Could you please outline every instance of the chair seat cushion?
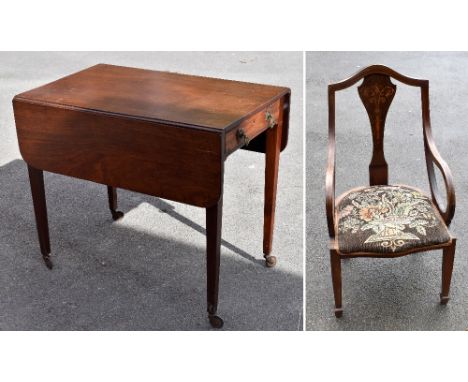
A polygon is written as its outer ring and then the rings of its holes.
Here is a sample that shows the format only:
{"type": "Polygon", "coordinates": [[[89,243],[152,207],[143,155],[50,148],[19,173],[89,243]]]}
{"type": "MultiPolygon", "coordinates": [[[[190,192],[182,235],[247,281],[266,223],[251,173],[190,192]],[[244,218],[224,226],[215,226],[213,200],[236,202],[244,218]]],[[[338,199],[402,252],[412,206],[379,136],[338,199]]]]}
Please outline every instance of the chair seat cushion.
{"type": "Polygon", "coordinates": [[[383,186],[374,186],[352,190],[346,193],[337,201],[336,216],[337,227],[336,232],[339,252],[346,254],[355,253],[392,253],[401,252],[416,248],[423,248],[428,246],[450,242],[451,238],[446,225],[430,198],[412,187],[400,185],[387,185],[383,186]]]}

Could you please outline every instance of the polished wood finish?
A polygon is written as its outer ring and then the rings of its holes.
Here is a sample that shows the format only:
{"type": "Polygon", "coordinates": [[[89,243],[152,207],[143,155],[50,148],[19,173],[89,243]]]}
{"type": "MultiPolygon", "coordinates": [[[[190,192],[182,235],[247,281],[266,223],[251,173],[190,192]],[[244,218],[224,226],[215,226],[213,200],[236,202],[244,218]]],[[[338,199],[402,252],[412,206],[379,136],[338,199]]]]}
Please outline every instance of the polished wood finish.
{"type": "Polygon", "coordinates": [[[49,270],[54,267],[50,258],[51,253],[49,231],[48,224],[47,209],[45,191],[43,173],[44,172],[28,165],[28,170],[30,182],[32,196],[37,229],[41,253],[44,261],[49,270]]]}
{"type": "Polygon", "coordinates": [[[402,252],[385,254],[379,253],[340,253],[335,235],[337,228],[335,190],[335,165],[336,147],[335,124],[335,93],[348,88],[363,80],[358,88],[358,92],[368,114],[373,138],[373,149],[372,158],[369,168],[369,177],[370,185],[388,185],[388,166],[385,159],[384,150],[384,132],[386,115],[396,92],[396,85],[390,81],[393,79],[406,85],[420,88],[421,95],[422,115],[425,155],[432,200],[447,226],[449,226],[455,211],[455,194],[451,172],[448,166],[439,153],[433,140],[430,119],[429,96],[429,81],[407,77],[383,65],[373,65],[363,69],[348,79],[328,86],[328,119],[329,123],[328,134],[328,153],[326,175],[326,210],[328,230],[330,239],[330,254],[332,266],[332,279],[335,298],[335,315],[340,318],[342,314],[341,295],[341,271],[340,260],[346,258],[362,257],[383,258],[404,256],[416,252],[443,249],[443,262],[441,304],[447,303],[451,278],[456,241],[453,236],[450,242],[421,248],[411,248],[402,252]],[[447,206],[442,208],[434,170],[434,165],[438,167],[445,182],[447,206]]]}
{"type": "Polygon", "coordinates": [[[108,196],[109,208],[111,212],[112,217],[114,221],[118,220],[124,216],[123,212],[117,210],[118,206],[117,197],[117,191],[114,187],[108,186],[107,185],[108,196]]]}
{"type": "MultiPolygon", "coordinates": [[[[266,109],[267,113],[272,116],[271,122],[267,119],[265,109],[244,120],[237,126],[226,133],[225,146],[226,155],[228,155],[237,149],[246,146],[248,147],[253,139],[263,133],[268,136],[267,130],[275,126],[278,123],[275,121],[282,121],[283,111],[283,99],[281,99],[268,106],[266,109]],[[239,132],[243,132],[243,136],[239,132]]],[[[281,136],[279,141],[281,144],[281,136]]],[[[267,148],[265,148],[266,153],[267,148]]]]}
{"type": "Polygon", "coordinates": [[[395,94],[396,86],[391,83],[389,76],[378,74],[365,76],[363,82],[358,88],[359,95],[367,111],[371,125],[373,141],[373,153],[371,162],[369,166],[370,181],[370,185],[388,185],[388,165],[385,159],[384,152],[384,138],[385,122],[388,111],[395,94]]]}
{"type": "Polygon", "coordinates": [[[266,153],[264,227],[264,249],[267,266],[273,266],[277,259],[271,256],[276,193],[280,151],[287,146],[290,94],[288,88],[100,64],[51,83],[15,96],[13,102],[20,151],[30,170],[31,183],[42,255],[51,266],[44,188],[41,171],[48,171],[107,185],[109,207],[114,220],[121,218],[123,213],[117,210],[117,187],[205,208],[207,222],[207,296],[209,320],[214,327],[222,327],[222,320],[216,314],[218,301],[224,162],[229,155],[239,148],[266,153]]]}
{"type": "MultiPolygon", "coordinates": [[[[264,233],[263,250],[266,261],[266,265],[273,268],[276,264],[276,257],[271,255],[273,240],[276,200],[277,185],[278,179],[279,160],[281,147],[281,143],[283,120],[282,112],[278,116],[279,123],[270,128],[267,132],[266,139],[265,176],[265,191],[264,214],[264,233]]],[[[281,100],[279,110],[283,111],[282,102],[281,100]]]]}
{"type": "Polygon", "coordinates": [[[342,289],[341,266],[341,261],[339,253],[336,250],[332,249],[330,251],[330,260],[331,266],[332,282],[335,301],[335,315],[338,319],[341,317],[343,312],[342,305],[342,289]]]}
{"type": "MultiPolygon", "coordinates": [[[[289,124],[290,104],[291,94],[289,93],[283,96],[282,99],[283,110],[282,111],[282,119],[283,123],[282,125],[281,148],[281,152],[285,149],[287,145],[289,132],[289,124]]],[[[266,131],[256,137],[250,141],[249,145],[241,147],[242,149],[262,153],[266,153],[266,131]]]]}
{"type": "Polygon", "coordinates": [[[25,161],[33,167],[52,172],[129,190],[139,192],[201,207],[211,206],[219,200],[221,194],[223,151],[223,133],[214,132],[101,114],[48,106],[15,99],[14,105],[20,151],[25,161]]]}
{"type": "Polygon", "coordinates": [[[212,129],[220,131],[227,129],[268,106],[273,101],[289,93],[289,88],[173,73],[102,64],[99,64],[51,83],[23,93],[14,98],[48,105],[102,113],[156,122],[171,123],[175,125],[212,129]]]}
{"type": "Polygon", "coordinates": [[[443,249],[443,253],[442,262],[442,286],[441,290],[440,299],[441,304],[445,305],[449,300],[449,293],[452,275],[456,245],[456,240],[454,237],[450,246],[443,249]]]}
{"type": "Polygon", "coordinates": [[[207,308],[210,322],[214,328],[220,328],[224,325],[222,319],[216,315],[218,303],[219,278],[220,262],[220,256],[222,216],[222,199],[212,207],[207,208],[206,213],[206,226],[207,248],[207,257],[206,261],[207,271],[207,308]]]}

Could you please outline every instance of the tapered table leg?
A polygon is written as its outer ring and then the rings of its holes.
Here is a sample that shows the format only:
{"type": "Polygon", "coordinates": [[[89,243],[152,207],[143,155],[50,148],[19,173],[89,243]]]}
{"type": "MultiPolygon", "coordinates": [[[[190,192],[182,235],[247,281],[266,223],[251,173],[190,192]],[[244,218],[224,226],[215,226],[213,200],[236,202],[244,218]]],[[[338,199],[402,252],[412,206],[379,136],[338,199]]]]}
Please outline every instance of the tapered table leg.
{"type": "Polygon", "coordinates": [[[206,226],[207,248],[207,308],[210,324],[215,328],[221,328],[223,325],[223,321],[220,317],[216,315],[218,303],[219,277],[220,261],[221,234],[222,226],[222,198],[216,205],[215,205],[206,209],[206,226]]]}
{"type": "Polygon", "coordinates": [[[117,199],[117,189],[113,187],[109,186],[107,186],[108,196],[109,207],[112,215],[113,220],[115,221],[123,217],[124,213],[120,211],[117,210],[118,206],[117,199]]]}
{"type": "Polygon", "coordinates": [[[264,221],[264,229],[263,250],[267,268],[276,266],[276,257],[271,255],[273,238],[275,214],[276,198],[278,175],[281,140],[281,129],[282,123],[280,123],[266,131],[266,148],[265,183],[264,221]]]}
{"type": "Polygon", "coordinates": [[[43,171],[34,168],[28,165],[28,169],[35,216],[37,229],[39,240],[41,253],[45,263],[48,268],[52,270],[53,266],[50,256],[51,251],[50,248],[50,242],[48,225],[47,210],[45,192],[43,175],[43,171]]]}

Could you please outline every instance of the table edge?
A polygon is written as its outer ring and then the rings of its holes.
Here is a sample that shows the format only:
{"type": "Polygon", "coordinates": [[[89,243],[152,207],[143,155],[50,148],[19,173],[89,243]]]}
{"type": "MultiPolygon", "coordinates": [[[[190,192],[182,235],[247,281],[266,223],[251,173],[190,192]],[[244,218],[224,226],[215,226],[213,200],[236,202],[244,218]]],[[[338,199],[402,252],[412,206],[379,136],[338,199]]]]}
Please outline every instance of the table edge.
{"type": "Polygon", "coordinates": [[[12,100],[12,103],[21,102],[44,106],[71,110],[99,114],[114,117],[130,119],[181,127],[211,131],[222,133],[223,132],[227,132],[239,124],[245,119],[260,111],[272,103],[288,94],[292,94],[290,88],[283,87],[281,92],[243,116],[224,126],[216,127],[199,124],[193,124],[168,120],[141,116],[124,113],[113,112],[97,109],[87,108],[59,103],[28,98],[23,96],[25,92],[15,95],[12,100]]]}

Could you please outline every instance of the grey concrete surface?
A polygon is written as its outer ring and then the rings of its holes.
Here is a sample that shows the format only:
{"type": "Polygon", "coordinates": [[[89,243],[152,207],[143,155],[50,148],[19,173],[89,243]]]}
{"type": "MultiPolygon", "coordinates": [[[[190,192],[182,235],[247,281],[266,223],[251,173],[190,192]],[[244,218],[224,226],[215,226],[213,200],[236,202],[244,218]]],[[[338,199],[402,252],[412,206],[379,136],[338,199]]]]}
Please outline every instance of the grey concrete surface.
{"type": "Polygon", "coordinates": [[[292,89],[292,107],[289,145],[281,156],[274,251],[279,263],[275,269],[265,269],[262,259],[263,189],[264,159],[262,155],[240,150],[226,161],[222,255],[221,265],[219,314],[225,321],[224,330],[302,330],[303,250],[302,172],[303,168],[302,135],[302,53],[209,53],[192,52],[170,53],[0,53],[0,330],[207,330],[205,286],[205,210],[130,192],[119,191],[119,205],[126,215],[120,222],[113,223],[108,212],[105,186],[52,174],[45,175],[54,268],[51,272],[43,264],[39,253],[26,167],[19,154],[10,99],[16,94],[99,62],[288,86],[292,89]]]}
{"type": "MultiPolygon", "coordinates": [[[[468,101],[468,53],[380,52],[309,52],[307,56],[306,82],[307,96],[307,147],[306,151],[307,229],[306,294],[307,310],[306,329],[311,330],[464,330],[468,328],[467,248],[466,235],[468,216],[467,186],[468,176],[466,165],[468,158],[468,119],[466,112],[468,101]],[[437,146],[453,172],[458,207],[450,230],[458,238],[450,301],[446,307],[439,306],[441,270],[441,251],[421,253],[396,259],[350,259],[342,262],[344,316],[340,319],[334,318],[325,211],[325,192],[324,187],[328,122],[327,117],[327,84],[345,79],[360,69],[371,64],[385,64],[408,76],[429,79],[432,126],[437,146]]],[[[390,182],[412,184],[428,192],[429,188],[424,158],[420,101],[419,91],[397,84],[397,92],[388,115],[385,140],[390,182]]],[[[368,167],[371,155],[371,133],[366,112],[358,96],[356,87],[337,96],[337,171],[336,182],[338,195],[352,187],[368,184],[368,167]]]]}

